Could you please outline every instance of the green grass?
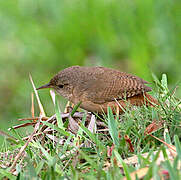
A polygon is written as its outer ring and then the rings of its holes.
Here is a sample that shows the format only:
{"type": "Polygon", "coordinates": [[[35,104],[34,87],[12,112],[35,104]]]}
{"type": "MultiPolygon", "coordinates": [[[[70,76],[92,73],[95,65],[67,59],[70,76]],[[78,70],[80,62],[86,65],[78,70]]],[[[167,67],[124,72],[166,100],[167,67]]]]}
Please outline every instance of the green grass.
{"type": "MultiPolygon", "coordinates": [[[[146,180],[151,178],[160,179],[167,176],[171,179],[181,179],[181,168],[180,164],[181,160],[181,133],[180,129],[181,125],[181,111],[180,102],[167,87],[167,77],[163,74],[161,82],[155,78],[157,89],[159,93],[155,94],[159,100],[161,105],[155,108],[143,106],[127,109],[125,113],[119,117],[113,115],[109,107],[108,114],[103,116],[103,121],[110,130],[103,132],[91,132],[86,123],[86,112],[79,124],[79,130],[74,134],[67,131],[67,120],[63,122],[63,127],[42,121],[44,125],[56,130],[50,134],[43,139],[37,136],[29,143],[24,152],[24,155],[20,156],[14,169],[16,176],[10,172],[11,165],[20,149],[25,145],[26,141],[21,140],[25,136],[15,131],[13,132],[15,138],[19,140],[18,144],[10,143],[5,137],[1,150],[1,155],[0,164],[2,168],[0,170],[0,178],[6,177],[10,179],[83,179],[110,179],[114,180],[123,178],[132,179],[132,172],[139,170],[147,171],[143,178],[146,180]],[[164,124],[151,134],[155,136],[144,135],[147,126],[153,121],[160,122],[162,118],[164,124]],[[169,152],[168,147],[161,142],[154,138],[154,136],[176,147],[176,152],[172,151],[175,155],[172,157],[169,152]],[[136,155],[138,160],[135,164],[133,161],[128,162],[125,160],[136,155]],[[130,140],[132,148],[134,152],[130,150],[130,145],[126,139],[130,140]],[[162,154],[163,157],[161,162],[158,162],[162,154]],[[65,141],[61,144],[59,140],[65,141]]],[[[58,103],[56,103],[55,112],[59,113],[58,103]]],[[[139,171],[137,175],[139,178],[139,171]]]]}
{"type": "MultiPolygon", "coordinates": [[[[151,80],[151,75],[150,71],[153,72],[160,78],[162,73],[166,73],[169,78],[169,87],[173,87],[177,83],[181,82],[180,76],[181,58],[181,40],[180,36],[181,28],[180,14],[181,4],[180,0],[115,0],[13,0],[0,0],[0,7],[0,74],[0,116],[1,128],[4,130],[11,125],[16,123],[16,118],[27,117],[29,114],[29,102],[31,91],[31,85],[27,80],[30,72],[38,86],[48,82],[53,75],[64,68],[74,65],[94,66],[99,65],[107,67],[111,67],[119,70],[129,72],[149,81],[151,80]]],[[[46,114],[51,115],[54,110],[52,103],[46,103],[46,114]]],[[[41,93],[41,97],[47,102],[51,102],[46,89],[41,93]]],[[[177,91],[177,96],[181,97],[181,87],[177,91]]],[[[0,137],[0,144],[2,142],[0,137]]]]}

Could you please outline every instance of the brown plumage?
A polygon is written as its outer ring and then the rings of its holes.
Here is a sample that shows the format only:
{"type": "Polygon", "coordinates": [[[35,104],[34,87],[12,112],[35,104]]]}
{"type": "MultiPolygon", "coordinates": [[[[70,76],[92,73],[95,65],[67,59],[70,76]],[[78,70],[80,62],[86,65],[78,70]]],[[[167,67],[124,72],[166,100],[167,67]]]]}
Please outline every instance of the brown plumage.
{"type": "MultiPolygon", "coordinates": [[[[48,88],[54,88],[57,92],[59,94],[66,98],[70,101],[76,104],[81,101],[80,107],[89,111],[98,113],[107,112],[107,107],[110,106],[113,110],[117,105],[117,107],[121,105],[124,109],[126,106],[126,101],[133,105],[140,106],[144,104],[154,106],[154,104],[158,104],[157,100],[150,95],[146,93],[152,90],[151,88],[145,85],[149,83],[140,78],[136,76],[127,73],[112,69],[103,67],[88,67],[72,66],[61,71],[51,79],[49,83],[37,89],[48,88]],[[115,100],[116,99],[119,103],[119,105],[115,100]]],[[[123,112],[122,108],[120,108],[120,112],[123,112]]]]}

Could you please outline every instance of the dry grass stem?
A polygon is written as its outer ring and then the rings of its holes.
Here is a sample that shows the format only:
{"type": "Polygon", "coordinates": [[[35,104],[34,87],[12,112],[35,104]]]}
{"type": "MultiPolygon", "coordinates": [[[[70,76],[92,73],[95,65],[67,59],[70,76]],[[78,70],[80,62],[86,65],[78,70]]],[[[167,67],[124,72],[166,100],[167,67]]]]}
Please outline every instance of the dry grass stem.
{"type": "Polygon", "coordinates": [[[10,169],[10,172],[13,172],[14,168],[15,167],[18,160],[21,156],[22,154],[25,150],[28,145],[32,140],[33,139],[33,135],[36,133],[39,128],[40,124],[41,116],[40,116],[39,120],[35,126],[34,129],[33,133],[31,135],[27,141],[24,145],[25,146],[22,146],[19,152],[15,158],[13,163],[10,169]]]}
{"type": "Polygon", "coordinates": [[[31,74],[29,74],[29,77],[33,87],[34,92],[36,96],[37,101],[39,106],[40,112],[40,116],[42,117],[46,117],[46,115],[40,100],[38,93],[36,89],[33,81],[32,78],[31,74]]]}

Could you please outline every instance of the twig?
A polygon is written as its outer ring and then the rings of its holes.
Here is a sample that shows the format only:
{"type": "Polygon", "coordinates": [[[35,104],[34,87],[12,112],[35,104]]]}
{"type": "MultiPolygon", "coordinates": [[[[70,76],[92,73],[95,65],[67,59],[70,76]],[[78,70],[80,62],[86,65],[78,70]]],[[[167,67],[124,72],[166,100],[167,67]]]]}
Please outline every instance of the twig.
{"type": "Polygon", "coordinates": [[[96,123],[98,126],[102,126],[107,128],[108,127],[104,122],[96,121],[96,123]]]}
{"type": "MultiPolygon", "coordinates": [[[[80,118],[84,117],[84,112],[75,112],[73,116],[71,117],[80,118]]],[[[32,118],[24,118],[18,119],[18,121],[31,120],[37,120],[40,118],[36,117],[34,118],[30,117],[32,118]]],[[[70,114],[71,113],[61,113],[62,120],[64,118],[68,118],[70,114]]],[[[50,118],[47,117],[42,117],[42,120],[46,120],[50,118]]],[[[91,114],[89,112],[86,114],[91,114]]],[[[55,117],[56,117],[56,115],[52,115],[55,117]]],[[[52,117],[51,115],[50,119],[52,117]]]]}
{"type": "Polygon", "coordinates": [[[107,129],[100,129],[96,131],[99,132],[109,131],[108,127],[107,129]]]}
{"type": "MultiPolygon", "coordinates": [[[[39,117],[33,117],[35,118],[31,117],[32,118],[22,118],[17,120],[20,121],[33,120],[34,121],[39,119],[39,117]]],[[[45,121],[50,118],[48,117],[42,117],[42,120],[45,121]]]]}
{"type": "Polygon", "coordinates": [[[168,144],[162,140],[151,134],[148,134],[151,136],[161,142],[169,148],[175,152],[176,152],[176,150],[175,146],[168,144]]]}
{"type": "Polygon", "coordinates": [[[12,129],[18,129],[19,128],[28,126],[36,124],[36,122],[32,122],[28,123],[25,123],[18,125],[12,127],[8,129],[10,131],[12,129]]]}
{"type": "MultiPolygon", "coordinates": [[[[46,122],[52,123],[54,119],[56,116],[57,115],[54,115],[50,117],[46,122]]],[[[47,127],[44,123],[43,125],[40,129],[40,131],[44,131],[47,127]]]]}
{"type": "Polygon", "coordinates": [[[25,150],[29,143],[32,141],[33,137],[33,136],[39,128],[40,124],[40,121],[42,117],[40,116],[39,120],[35,126],[35,127],[33,132],[27,141],[24,146],[22,146],[19,152],[15,158],[15,159],[10,169],[10,172],[13,172],[14,168],[15,167],[18,160],[21,156],[22,154],[25,150]]]}

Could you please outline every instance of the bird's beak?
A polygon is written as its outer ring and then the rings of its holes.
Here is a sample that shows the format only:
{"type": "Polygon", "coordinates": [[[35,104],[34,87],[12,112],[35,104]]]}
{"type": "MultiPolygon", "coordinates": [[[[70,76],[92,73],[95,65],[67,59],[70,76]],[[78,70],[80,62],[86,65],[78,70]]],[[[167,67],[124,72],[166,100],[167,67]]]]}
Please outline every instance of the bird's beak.
{"type": "Polygon", "coordinates": [[[35,89],[37,90],[47,88],[51,88],[51,84],[49,83],[47,84],[46,84],[38,88],[35,89]]]}

